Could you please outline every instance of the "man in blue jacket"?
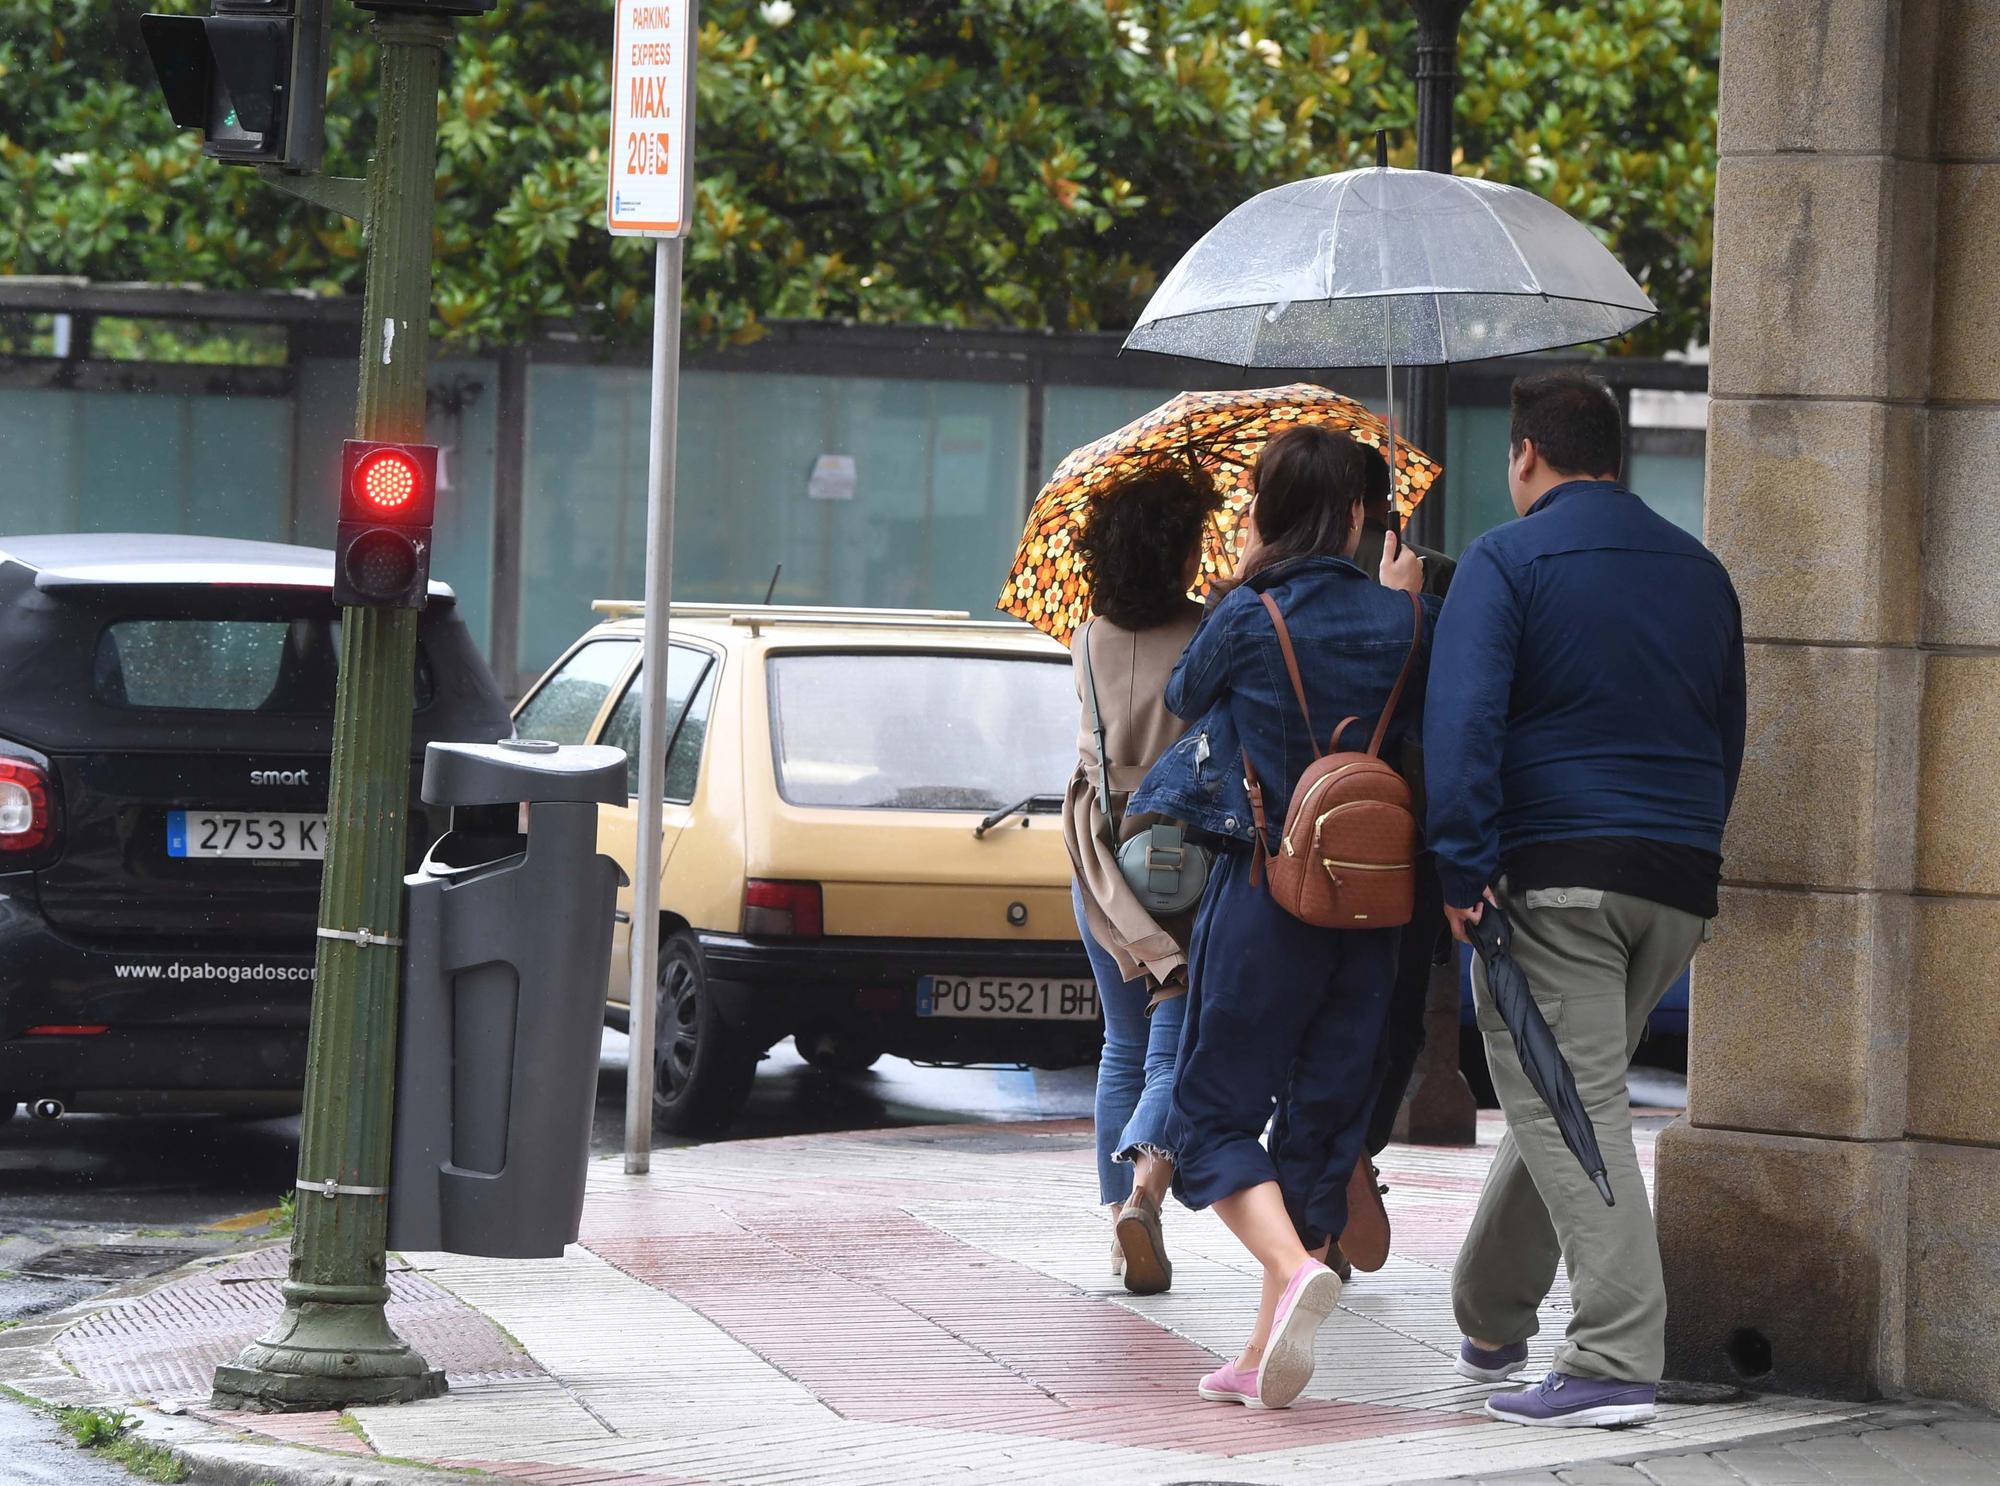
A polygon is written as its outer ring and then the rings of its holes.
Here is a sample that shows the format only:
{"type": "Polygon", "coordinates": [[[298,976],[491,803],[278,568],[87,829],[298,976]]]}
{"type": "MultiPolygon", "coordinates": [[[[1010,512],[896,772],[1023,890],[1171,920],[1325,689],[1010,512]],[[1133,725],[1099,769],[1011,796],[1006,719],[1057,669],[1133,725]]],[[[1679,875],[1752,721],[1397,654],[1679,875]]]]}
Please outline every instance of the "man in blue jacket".
{"type": "Polygon", "coordinates": [[[1426,702],[1428,825],[1455,934],[1496,902],[1514,924],[1514,952],[1572,1070],[1597,1133],[1618,1205],[1606,1207],[1531,1088],[1479,970],[1475,971],[1478,1019],[1508,1126],[1454,1274],[1454,1309],[1465,1338],[1456,1370],[1480,1381],[1501,1382],[1521,1370],[1559,1260],[1568,1264],[1575,1312],[1553,1370],[1538,1386],[1489,1398],[1493,1417],[1531,1425],[1624,1425],[1650,1419],[1664,1362],[1665,1297],[1657,1239],[1634,1152],[1626,1084],[1628,1064],[1651,1010],[1688,964],[1716,912],[1722,837],[1744,753],[1745,690],[1740,608],[1725,569],[1701,544],[1656,514],[1617,480],[1624,445],[1617,401],[1598,378],[1565,371],[1521,379],[1513,388],[1508,484],[1519,519],[1486,534],[1463,555],[1440,621],[1426,702]]]}

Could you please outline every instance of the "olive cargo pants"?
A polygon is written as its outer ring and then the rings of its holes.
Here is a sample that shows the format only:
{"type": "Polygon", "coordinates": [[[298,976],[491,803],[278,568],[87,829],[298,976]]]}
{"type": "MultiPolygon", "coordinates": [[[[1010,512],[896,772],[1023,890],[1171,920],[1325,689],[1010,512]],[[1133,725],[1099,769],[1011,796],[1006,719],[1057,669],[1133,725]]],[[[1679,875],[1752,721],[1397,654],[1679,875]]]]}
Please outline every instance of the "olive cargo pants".
{"type": "Polygon", "coordinates": [[[1706,932],[1704,919],[1644,899],[1580,887],[1510,893],[1504,882],[1496,892],[1514,927],[1514,955],[1568,1062],[1597,1135],[1617,1205],[1608,1208],[1564,1142],[1548,1108],[1533,1091],[1490,995],[1482,963],[1473,962],[1477,1019],[1508,1128],[1494,1158],[1452,1279],[1455,1314],[1463,1334],[1502,1346],[1524,1341],[1538,1331],[1537,1311],[1553,1282],[1559,1259],[1568,1271],[1575,1313],[1554,1367],[1572,1376],[1654,1383],[1663,1373],[1666,1302],[1656,1230],[1636,1161],[1626,1081],[1629,1064],[1651,1012],[1687,965],[1706,932]]]}

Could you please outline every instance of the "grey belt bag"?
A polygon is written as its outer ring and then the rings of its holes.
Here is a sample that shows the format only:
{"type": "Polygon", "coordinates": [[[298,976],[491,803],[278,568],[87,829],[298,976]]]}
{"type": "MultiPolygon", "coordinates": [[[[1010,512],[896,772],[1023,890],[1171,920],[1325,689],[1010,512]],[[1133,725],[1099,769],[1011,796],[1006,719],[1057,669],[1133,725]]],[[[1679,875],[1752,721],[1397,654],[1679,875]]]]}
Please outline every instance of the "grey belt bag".
{"type": "Polygon", "coordinates": [[[1158,823],[1121,844],[1116,839],[1122,814],[1114,811],[1105,733],[1089,652],[1092,625],[1087,625],[1075,639],[1089,703],[1099,774],[1098,786],[1100,805],[1123,878],[1143,906],[1156,917],[1170,917],[1187,911],[1199,901],[1210,871],[1211,859],[1208,850],[1189,841],[1182,824],[1158,823]]]}

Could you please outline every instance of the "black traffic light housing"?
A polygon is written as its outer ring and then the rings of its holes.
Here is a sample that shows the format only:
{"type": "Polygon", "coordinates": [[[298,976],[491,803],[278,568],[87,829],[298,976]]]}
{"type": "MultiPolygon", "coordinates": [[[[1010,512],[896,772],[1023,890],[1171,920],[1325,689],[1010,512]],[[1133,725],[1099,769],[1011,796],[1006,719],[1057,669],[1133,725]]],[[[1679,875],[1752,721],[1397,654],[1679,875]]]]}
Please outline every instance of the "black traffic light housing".
{"type": "Polygon", "coordinates": [[[427,601],[439,450],[433,445],[351,440],[344,443],[332,594],[338,606],[422,609],[427,601]]]}
{"type": "Polygon", "coordinates": [[[205,131],[204,155],[231,163],[274,166],[303,175],[318,172],[323,154],[324,114],[331,0],[212,0],[209,17],[148,14],[141,17],[141,31],[175,124],[205,131]]]}

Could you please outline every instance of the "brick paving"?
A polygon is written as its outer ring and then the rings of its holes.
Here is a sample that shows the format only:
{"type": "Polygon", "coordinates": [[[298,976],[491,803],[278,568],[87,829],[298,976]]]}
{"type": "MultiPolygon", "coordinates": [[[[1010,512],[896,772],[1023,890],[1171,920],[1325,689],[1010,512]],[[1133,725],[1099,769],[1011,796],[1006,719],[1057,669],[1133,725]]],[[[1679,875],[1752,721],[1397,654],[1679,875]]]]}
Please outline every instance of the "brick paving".
{"type": "MultiPolygon", "coordinates": [[[[1892,1429],[1860,1406],[1768,1398],[1665,1408],[1656,1424],[1637,1432],[1530,1431],[1484,1419],[1485,1390],[1453,1375],[1448,1273],[1499,1128],[1487,1119],[1476,1150],[1391,1148],[1382,1162],[1397,1239],[1387,1268],[1352,1285],[1322,1335],[1320,1374],[1294,1409],[1272,1415],[1196,1401],[1193,1382],[1239,1345],[1255,1302],[1258,1275],[1212,1215],[1167,1214],[1177,1283],[1169,1296],[1127,1297],[1108,1271],[1109,1231],[1095,1199],[1088,1132],[1080,1123],[874,1132],[712,1145],[656,1154],[652,1175],[629,1179],[611,1162],[593,1166],[583,1242],[558,1261],[512,1262],[411,1254],[392,1276],[391,1322],[452,1378],[448,1397],[414,1406],[358,1409],[351,1418],[220,1415],[205,1410],[209,1374],[276,1314],[280,1251],[197,1272],[75,1324],[56,1343],[62,1360],[107,1400],[174,1401],[215,1422],[343,1457],[376,1454],[553,1486],[774,1486],[783,1482],[1273,1483],[1480,1480],[1549,1486],[1768,1486],[1831,1481],[1927,1486],[2000,1481],[2000,1424],[1926,1417],[1892,1429]]],[[[1567,1312],[1560,1291],[1547,1305],[1530,1366],[1545,1367],[1567,1312]]]]}

